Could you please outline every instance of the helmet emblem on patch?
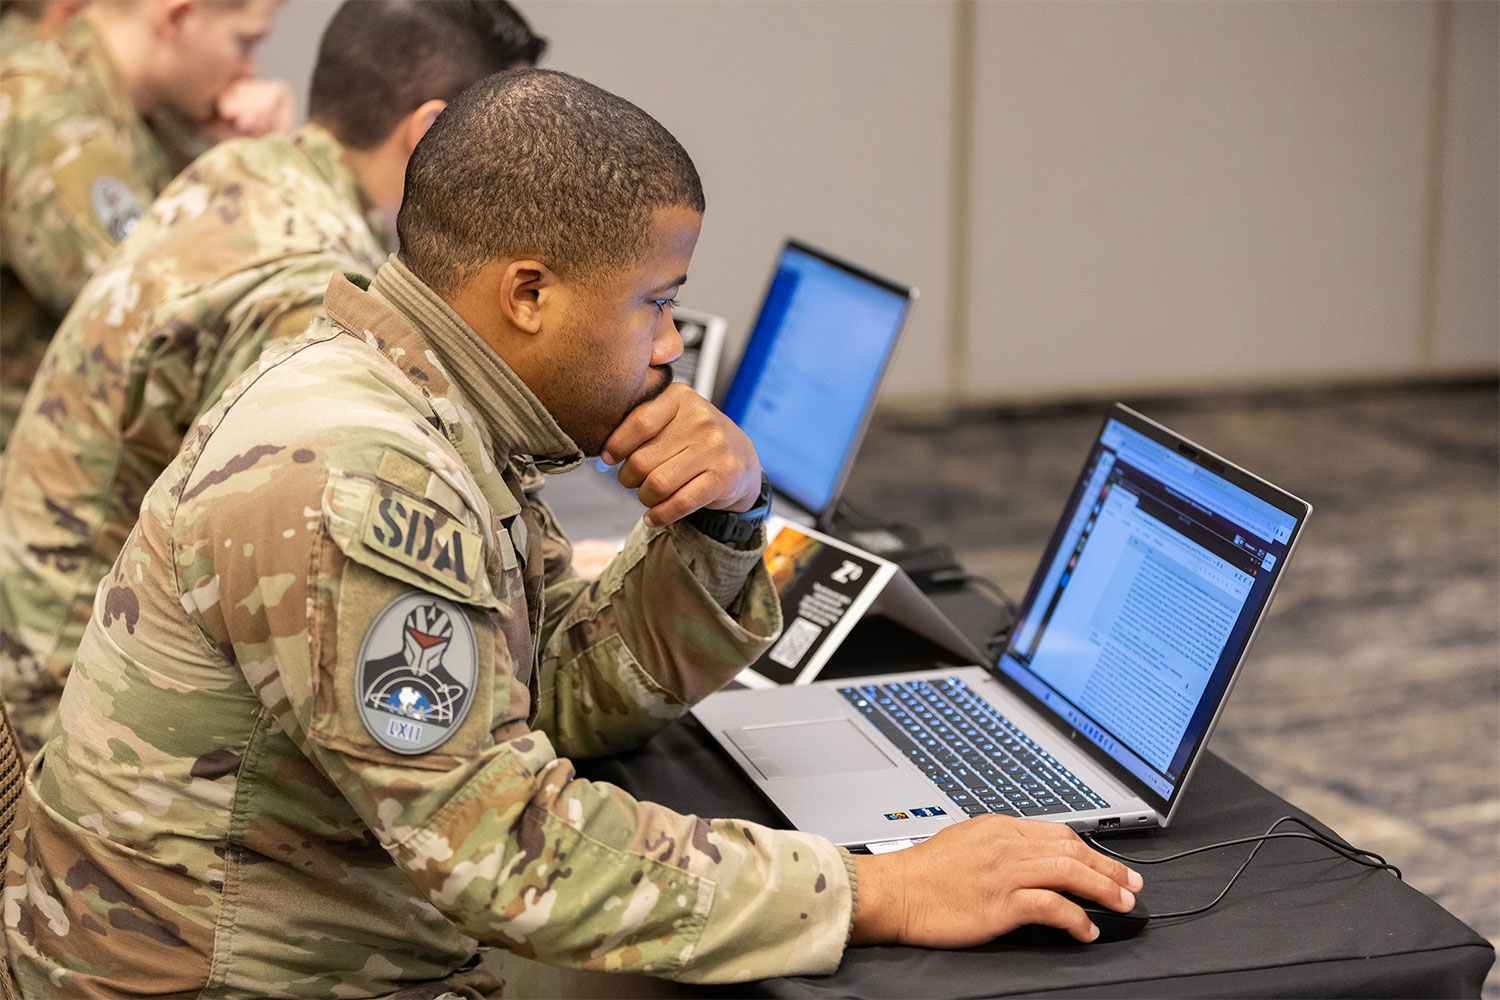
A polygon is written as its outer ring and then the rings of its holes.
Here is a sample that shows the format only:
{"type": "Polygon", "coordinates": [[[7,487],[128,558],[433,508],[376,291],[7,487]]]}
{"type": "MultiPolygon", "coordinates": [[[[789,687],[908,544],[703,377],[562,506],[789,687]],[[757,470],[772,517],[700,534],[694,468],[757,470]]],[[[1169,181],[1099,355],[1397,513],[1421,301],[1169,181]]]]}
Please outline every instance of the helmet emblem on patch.
{"type": "Polygon", "coordinates": [[[368,628],[360,648],[356,680],[359,712],[367,731],[385,748],[400,754],[423,754],[442,744],[461,723],[471,702],[477,665],[475,640],[466,615],[449,601],[414,590],[395,599],[379,613],[368,628]]]}

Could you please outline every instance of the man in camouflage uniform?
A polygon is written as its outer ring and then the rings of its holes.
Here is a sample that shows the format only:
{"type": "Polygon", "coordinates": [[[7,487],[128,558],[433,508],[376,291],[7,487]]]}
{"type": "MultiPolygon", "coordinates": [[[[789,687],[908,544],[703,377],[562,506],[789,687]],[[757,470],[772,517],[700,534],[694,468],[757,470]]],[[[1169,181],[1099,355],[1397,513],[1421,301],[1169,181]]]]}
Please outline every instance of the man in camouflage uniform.
{"type": "Polygon", "coordinates": [[[183,152],[177,139],[164,142],[169,117],[218,136],[263,133],[280,112],[267,119],[266,101],[290,113],[290,93],[284,84],[235,100],[244,121],[223,121],[215,109],[238,87],[267,83],[253,80],[252,50],[268,31],[276,0],[217,3],[206,0],[113,0],[88,7],[55,38],[39,40],[8,53],[0,70],[0,449],[4,448],[23,398],[58,323],[90,275],[131,228],[153,198],[202,145],[183,152]]]}
{"type": "Polygon", "coordinates": [[[385,222],[399,207],[404,170],[412,148],[447,100],[482,77],[535,55],[537,47],[500,39],[493,25],[524,23],[504,0],[466,3],[373,1],[341,7],[324,32],[310,97],[313,122],[286,136],[226,142],[203,156],[171,184],[116,254],[86,285],[50,347],[7,450],[0,501],[0,686],[27,756],[44,741],[97,589],[134,524],[143,494],[172,458],[193,420],[218,398],[227,382],[255,361],[268,340],[305,331],[334,270],[373,274],[386,253],[385,222]]]}
{"type": "Polygon", "coordinates": [[[473,959],[480,941],[561,965],[711,982],[834,970],[848,940],[964,944],[1040,918],[1087,938],[1088,919],[1049,886],[1129,907],[1127,869],[1090,851],[1063,825],[979,817],[898,855],[855,858],[815,835],[682,815],[577,777],[565,755],[603,754],[636,745],[761,654],[780,629],[778,604],[762,559],[765,482],[746,436],[665,370],[682,349],[669,309],[697,241],[704,198],[692,161],[664,128],[628,103],[563,74],[529,71],[488,78],[451,103],[414,152],[398,227],[402,250],[368,282],[336,276],[308,335],[270,350],[210,411],[146,498],[140,521],[102,589],[62,702],[59,728],[30,769],[2,896],[8,946],[21,988],[31,998],[129,995],[475,997],[501,988],[473,959]],[[648,510],[619,555],[593,583],[572,575],[566,541],[535,493],[541,474],[574,467],[589,453],[616,459],[648,510]]]}

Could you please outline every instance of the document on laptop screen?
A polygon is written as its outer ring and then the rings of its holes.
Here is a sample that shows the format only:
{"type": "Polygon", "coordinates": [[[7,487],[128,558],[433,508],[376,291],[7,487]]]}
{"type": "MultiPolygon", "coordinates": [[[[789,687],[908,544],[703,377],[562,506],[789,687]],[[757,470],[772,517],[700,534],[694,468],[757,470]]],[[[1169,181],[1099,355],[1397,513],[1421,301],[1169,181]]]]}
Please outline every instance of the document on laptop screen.
{"type": "Polygon", "coordinates": [[[748,345],[724,400],[723,411],[749,435],[774,486],[811,512],[819,513],[830,503],[863,426],[910,302],[905,292],[845,269],[793,245],[783,251],[748,345]]]}
{"type": "Polygon", "coordinates": [[[1289,515],[1131,429],[1112,421],[1091,457],[1092,466],[1039,587],[1031,597],[1001,667],[1161,793],[1169,797],[1219,691],[1226,684],[1277,560],[1283,556],[1296,521],[1289,515]]]}

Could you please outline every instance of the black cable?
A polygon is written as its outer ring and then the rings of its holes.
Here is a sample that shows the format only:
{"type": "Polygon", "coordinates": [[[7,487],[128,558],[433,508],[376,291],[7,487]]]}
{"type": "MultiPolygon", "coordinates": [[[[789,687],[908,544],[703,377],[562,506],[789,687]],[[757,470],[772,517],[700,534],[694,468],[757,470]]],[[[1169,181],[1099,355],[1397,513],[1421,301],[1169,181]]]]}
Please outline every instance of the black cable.
{"type": "Polygon", "coordinates": [[[996,582],[969,572],[965,577],[965,583],[972,585],[981,590],[985,591],[995,598],[1010,618],[1014,619],[1018,610],[1016,603],[996,582]]]}
{"type": "Polygon", "coordinates": [[[922,556],[947,554],[953,565],[940,579],[931,579],[929,584],[954,585],[971,585],[993,597],[1004,611],[1004,622],[990,634],[985,645],[986,651],[997,657],[1004,651],[1019,614],[1019,605],[995,582],[962,569],[951,546],[944,543],[924,542],[920,531],[908,524],[883,520],[859,511],[845,498],[839,498],[834,508],[836,516],[842,517],[855,530],[885,530],[906,542],[907,548],[889,556],[903,566],[922,556]]]}
{"type": "MultiPolygon", "coordinates": [[[[899,525],[895,522],[884,521],[859,512],[847,499],[841,498],[835,504],[835,514],[840,514],[847,520],[854,522],[862,522],[864,528],[876,528],[909,527],[904,525],[899,525]]],[[[854,527],[860,527],[857,523],[854,527]]]]}
{"type": "Polygon", "coordinates": [[[1134,864],[1156,864],[1169,862],[1197,854],[1247,843],[1255,843],[1254,847],[1225,886],[1213,900],[1202,906],[1187,910],[1152,915],[1153,920],[1196,915],[1216,906],[1227,894],[1266,842],[1273,839],[1301,839],[1317,843],[1362,866],[1390,871],[1399,879],[1404,879],[1399,868],[1386,862],[1383,857],[1373,852],[1357,848],[1340,838],[1336,840],[1314,828],[1300,818],[1288,815],[1280,817],[1262,835],[1233,839],[1195,848],[1158,858],[1131,858],[1102,845],[1089,833],[1082,834],[1083,839],[1096,849],[1119,860],[1134,864]],[[1296,823],[1306,829],[1307,833],[1290,832],[1275,833],[1276,828],[1286,822],[1296,823]]]}
{"type": "Polygon", "coordinates": [[[1265,833],[1206,845],[1158,858],[1130,858],[1097,843],[1090,832],[1083,836],[1105,853],[1123,860],[1138,864],[1153,864],[1173,861],[1196,854],[1231,846],[1273,839],[1302,839],[1315,840],[1346,856],[1359,855],[1374,860],[1358,862],[1369,866],[1395,869],[1376,853],[1357,848],[1352,845],[1323,834],[1295,816],[1282,816],[1265,833]],[[1285,822],[1293,822],[1305,828],[1310,833],[1274,833],[1275,828],[1285,822]]]}
{"type": "Polygon", "coordinates": [[[902,549],[898,554],[902,562],[908,561],[916,557],[934,554],[944,554],[951,560],[955,558],[952,548],[948,544],[932,542],[933,543],[923,543],[902,549]]]}
{"type": "Polygon", "coordinates": [[[1019,608],[1016,602],[995,582],[964,570],[959,581],[964,585],[971,586],[986,593],[995,600],[1000,607],[1003,615],[1001,623],[991,632],[984,644],[985,650],[997,659],[1003,653],[1018,620],[1019,608]]]}

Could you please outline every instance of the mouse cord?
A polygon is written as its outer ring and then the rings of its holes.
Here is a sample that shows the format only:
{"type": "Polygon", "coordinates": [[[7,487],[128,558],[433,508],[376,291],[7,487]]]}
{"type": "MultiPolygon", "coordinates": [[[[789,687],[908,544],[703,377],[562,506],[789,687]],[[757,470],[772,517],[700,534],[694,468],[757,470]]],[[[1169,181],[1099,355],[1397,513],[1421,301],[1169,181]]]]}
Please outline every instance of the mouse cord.
{"type": "Polygon", "coordinates": [[[1273,839],[1295,839],[1308,840],[1323,846],[1362,866],[1387,870],[1402,880],[1402,872],[1378,854],[1357,848],[1341,840],[1336,840],[1316,830],[1303,820],[1293,816],[1282,816],[1269,827],[1265,834],[1229,840],[1191,849],[1159,858],[1134,858],[1119,853],[1101,844],[1089,833],[1082,834],[1083,839],[1100,852],[1132,864],[1153,864],[1169,862],[1200,853],[1253,842],[1255,846],[1222,890],[1211,902],[1193,909],[1152,915],[1152,920],[1195,915],[1216,906],[1226,895],[1259,851],[1266,841],[1273,839]],[[1288,822],[1295,823],[1309,832],[1274,832],[1278,826],[1288,822]]]}

